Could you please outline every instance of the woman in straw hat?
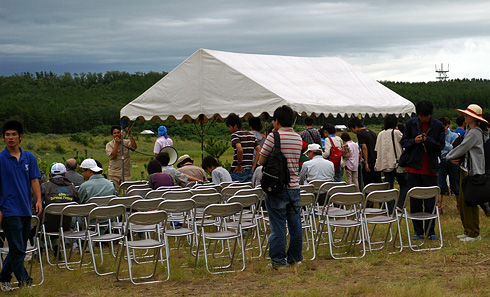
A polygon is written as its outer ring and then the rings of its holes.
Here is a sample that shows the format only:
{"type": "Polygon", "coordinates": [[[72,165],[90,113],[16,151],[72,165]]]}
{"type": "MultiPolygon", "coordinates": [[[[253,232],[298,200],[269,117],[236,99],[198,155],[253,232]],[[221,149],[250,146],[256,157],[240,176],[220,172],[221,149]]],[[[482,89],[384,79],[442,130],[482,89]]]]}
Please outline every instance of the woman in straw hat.
{"type": "MultiPolygon", "coordinates": [[[[455,164],[459,164],[459,158],[466,156],[463,163],[460,164],[461,170],[460,184],[467,175],[485,174],[484,141],[488,140],[488,132],[486,126],[488,123],[482,116],[482,108],[475,104],[471,104],[464,110],[456,109],[457,112],[464,114],[467,127],[463,142],[448,153],[446,158],[455,164]]],[[[457,204],[460,211],[460,215],[464,230],[464,234],[456,236],[462,241],[467,242],[472,242],[481,239],[480,235],[479,220],[479,210],[478,206],[466,206],[463,191],[461,190],[457,199],[457,204]]]]}

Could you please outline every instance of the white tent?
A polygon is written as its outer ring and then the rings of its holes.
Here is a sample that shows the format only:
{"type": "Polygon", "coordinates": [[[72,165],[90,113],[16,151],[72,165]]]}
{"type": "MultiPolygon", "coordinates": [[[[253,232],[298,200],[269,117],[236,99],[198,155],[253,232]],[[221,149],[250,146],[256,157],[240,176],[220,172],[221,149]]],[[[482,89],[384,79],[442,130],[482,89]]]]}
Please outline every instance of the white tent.
{"type": "Polygon", "coordinates": [[[159,118],[163,120],[206,120],[218,116],[225,119],[230,113],[235,113],[242,117],[251,115],[258,116],[265,112],[271,115],[277,107],[285,104],[301,115],[364,115],[409,114],[415,111],[413,104],[356,69],[339,58],[314,58],[245,54],[199,49],[181,64],[141,95],[121,109],[120,118],[148,120],[159,118]]]}

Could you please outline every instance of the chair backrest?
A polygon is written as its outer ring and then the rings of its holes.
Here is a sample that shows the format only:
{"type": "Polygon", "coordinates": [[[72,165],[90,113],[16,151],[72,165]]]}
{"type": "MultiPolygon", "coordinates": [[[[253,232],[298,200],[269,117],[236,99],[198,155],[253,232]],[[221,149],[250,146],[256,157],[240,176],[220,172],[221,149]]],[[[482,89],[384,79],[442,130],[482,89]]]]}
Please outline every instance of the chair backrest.
{"type": "Polygon", "coordinates": [[[133,202],[143,199],[141,196],[137,195],[134,196],[118,197],[117,197],[110,200],[108,206],[116,205],[119,204],[124,205],[127,209],[128,207],[129,209],[133,202]]]}
{"type": "Polygon", "coordinates": [[[157,198],[161,198],[163,194],[170,190],[163,189],[161,190],[152,190],[148,192],[147,193],[144,198],[146,199],[157,198]]]}
{"type": "Polygon", "coordinates": [[[67,206],[70,205],[77,205],[77,203],[75,202],[67,202],[65,203],[52,203],[48,205],[44,208],[43,217],[43,222],[44,220],[44,215],[47,214],[56,215],[60,215],[62,210],[67,206]]]}
{"type": "Polygon", "coordinates": [[[193,195],[198,194],[207,194],[218,193],[218,191],[213,187],[202,187],[200,188],[192,188],[191,191],[193,195]]]}
{"type": "Polygon", "coordinates": [[[314,193],[315,191],[315,186],[312,184],[307,184],[305,185],[300,185],[300,190],[303,192],[310,193],[314,193]]]}
{"type": "Polygon", "coordinates": [[[250,185],[244,184],[246,185],[237,185],[233,184],[229,186],[222,189],[221,194],[223,198],[225,201],[230,197],[234,195],[235,195],[236,192],[243,189],[252,189],[252,186],[250,185]]]}
{"type": "Polygon", "coordinates": [[[395,206],[398,199],[399,194],[399,190],[397,189],[390,189],[388,190],[383,190],[373,191],[369,193],[366,197],[365,202],[366,205],[370,200],[370,202],[379,203],[383,204],[394,200],[394,204],[395,206]]]}
{"type": "Polygon", "coordinates": [[[213,188],[218,192],[220,193],[222,189],[221,185],[217,185],[212,183],[208,183],[202,184],[198,183],[191,188],[195,189],[208,188],[213,188]]]}
{"type": "Polygon", "coordinates": [[[124,220],[124,216],[126,209],[123,205],[119,204],[118,205],[106,206],[99,206],[91,210],[88,216],[89,220],[91,219],[102,220],[114,218],[118,217],[122,217],[124,220]]]}
{"type": "Polygon", "coordinates": [[[259,201],[258,195],[256,194],[250,194],[246,195],[235,195],[228,199],[226,203],[232,203],[237,202],[241,204],[243,208],[244,207],[247,207],[256,206],[259,201]]]}
{"type": "Polygon", "coordinates": [[[304,193],[300,193],[300,206],[302,207],[309,206],[313,206],[313,205],[315,201],[315,196],[313,193],[309,193],[303,192],[304,193]]]}
{"type": "Polygon", "coordinates": [[[149,212],[140,212],[134,213],[129,216],[128,221],[127,228],[128,228],[132,225],[130,224],[143,225],[153,225],[160,224],[161,226],[165,226],[167,218],[167,213],[163,210],[155,210],[157,211],[149,212]]]}
{"type": "Polygon", "coordinates": [[[230,185],[234,183],[236,183],[232,181],[230,182],[221,182],[220,185],[222,188],[228,187],[230,185]]]}
{"type": "Polygon", "coordinates": [[[435,196],[436,200],[437,200],[440,194],[440,188],[437,186],[432,186],[428,187],[414,187],[409,190],[407,194],[404,207],[405,207],[407,202],[410,199],[408,198],[425,199],[434,198],[435,196]]]}
{"type": "Polygon", "coordinates": [[[328,198],[337,193],[354,193],[358,192],[355,185],[354,184],[350,184],[348,185],[339,185],[331,187],[328,191],[327,194],[326,198],[328,199],[328,198]]]}
{"type": "Polygon", "coordinates": [[[144,198],[148,192],[152,190],[152,189],[148,187],[146,188],[138,188],[132,189],[127,191],[127,196],[131,196],[138,195],[144,198]]]}
{"type": "Polygon", "coordinates": [[[157,210],[160,203],[164,201],[164,199],[162,198],[153,198],[151,199],[143,199],[133,202],[130,208],[130,213],[134,213],[136,211],[143,212],[157,210]]]}
{"type": "Polygon", "coordinates": [[[99,196],[90,198],[87,202],[88,203],[94,203],[98,205],[99,206],[107,206],[109,203],[111,199],[116,198],[116,195],[108,195],[106,196],[99,196]]]}
{"type": "Polygon", "coordinates": [[[371,183],[367,185],[363,188],[362,193],[366,196],[373,191],[386,190],[390,189],[390,185],[388,182],[384,182],[382,183],[371,183]]]}
{"type": "Polygon", "coordinates": [[[127,190],[128,192],[135,189],[141,189],[148,188],[150,187],[148,183],[147,182],[145,183],[136,183],[128,186],[127,190]]]}
{"type": "Polygon", "coordinates": [[[330,205],[330,203],[331,203],[344,206],[357,206],[360,208],[364,200],[364,196],[361,192],[353,193],[340,192],[333,195],[328,199],[330,205]]]}
{"type": "Polygon", "coordinates": [[[176,199],[190,199],[193,195],[191,191],[189,190],[185,190],[187,191],[169,191],[165,192],[162,196],[162,198],[167,199],[173,200],[176,199]]]}
{"type": "Polygon", "coordinates": [[[315,188],[315,192],[318,194],[328,193],[328,192],[331,188],[339,186],[343,186],[347,185],[346,182],[337,182],[329,181],[323,183],[317,188],[315,188]]]}
{"type": "Polygon", "coordinates": [[[158,190],[169,190],[182,189],[182,187],[178,186],[161,186],[156,189],[158,190]]]}
{"type": "Polygon", "coordinates": [[[37,215],[32,215],[31,218],[31,230],[34,229],[35,229],[34,234],[38,234],[39,229],[40,225],[40,221],[39,217],[35,216],[37,215]]]}
{"type": "Polygon", "coordinates": [[[265,194],[265,193],[262,188],[258,187],[260,188],[244,189],[242,189],[235,192],[235,195],[249,195],[254,194],[258,196],[259,200],[261,200],[264,198],[265,194]]]}
{"type": "Polygon", "coordinates": [[[79,217],[87,217],[92,209],[96,208],[98,204],[92,203],[89,203],[85,204],[69,205],[64,208],[63,209],[61,213],[62,216],[79,217]]]}
{"type": "Polygon", "coordinates": [[[202,208],[212,204],[215,204],[220,203],[222,198],[220,193],[216,193],[212,194],[197,194],[192,196],[192,198],[195,202],[197,208],[202,208]]]}
{"type": "Polygon", "coordinates": [[[160,210],[164,210],[168,213],[178,213],[189,212],[193,211],[196,207],[196,204],[194,200],[190,199],[180,199],[178,200],[166,200],[161,203],[160,204],[158,208],[160,210]]]}
{"type": "Polygon", "coordinates": [[[128,189],[128,187],[133,185],[140,184],[148,184],[148,181],[144,180],[141,180],[137,181],[126,181],[122,182],[120,186],[119,185],[119,189],[123,191],[123,193],[126,193],[128,189]]]}
{"type": "Polygon", "coordinates": [[[221,217],[228,217],[239,214],[241,220],[241,216],[243,208],[241,204],[237,202],[232,202],[234,203],[218,204],[213,204],[209,205],[204,209],[203,216],[207,216],[207,215],[218,218],[221,217]]]}

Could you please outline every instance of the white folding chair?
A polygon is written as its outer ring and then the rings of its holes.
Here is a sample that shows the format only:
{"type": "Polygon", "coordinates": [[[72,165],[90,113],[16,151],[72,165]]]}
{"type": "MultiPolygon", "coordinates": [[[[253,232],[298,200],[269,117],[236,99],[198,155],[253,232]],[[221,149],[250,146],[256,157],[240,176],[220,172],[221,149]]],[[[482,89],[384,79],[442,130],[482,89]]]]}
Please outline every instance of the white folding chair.
{"type": "Polygon", "coordinates": [[[301,211],[302,227],[303,228],[307,246],[306,251],[312,249],[313,256],[310,260],[314,260],[316,257],[316,250],[315,239],[314,230],[315,232],[313,214],[314,209],[315,197],[314,193],[300,193],[300,201],[301,211]]]}
{"type": "Polygon", "coordinates": [[[192,250],[194,246],[195,241],[197,238],[197,228],[195,224],[195,212],[196,204],[194,200],[190,199],[184,199],[180,200],[166,200],[159,204],[159,210],[165,210],[168,215],[168,221],[171,221],[170,217],[183,223],[182,224],[181,228],[176,229],[176,228],[166,230],[165,235],[167,238],[170,237],[178,238],[179,240],[177,245],[177,249],[179,248],[180,244],[182,238],[187,238],[189,243],[190,249],[190,254],[193,255],[192,250]]]}
{"type": "MultiPolygon", "coordinates": [[[[388,190],[390,189],[390,185],[387,181],[382,183],[371,183],[367,185],[363,188],[362,192],[366,198],[372,191],[388,190]]],[[[388,207],[387,203],[382,204],[378,207],[374,207],[374,203],[369,203],[366,206],[365,210],[364,210],[367,215],[374,215],[378,214],[380,215],[385,214],[388,207]]]]}
{"type": "MultiPolygon", "coordinates": [[[[167,213],[161,210],[150,212],[140,212],[131,214],[125,228],[123,243],[120,247],[119,260],[116,272],[116,280],[125,280],[129,279],[133,284],[144,284],[161,282],[160,280],[140,281],[152,278],[155,276],[158,263],[158,256],[160,253],[162,263],[166,263],[167,273],[166,281],[170,278],[169,253],[168,248],[168,244],[166,241],[166,236],[162,236],[165,232],[167,213]],[[153,257],[154,267],[151,275],[137,276],[133,274],[133,260],[136,259],[138,250],[147,250],[150,249],[154,249],[153,257]],[[130,241],[131,225],[146,226],[153,229],[151,238],[133,240],[132,238],[130,241]],[[120,278],[121,267],[121,263],[124,256],[127,259],[129,278],[120,278]],[[162,251],[165,247],[165,259],[163,258],[162,251]]],[[[138,262],[134,261],[137,265],[146,262],[138,262]]]]}
{"type": "Polygon", "coordinates": [[[169,191],[165,192],[162,196],[165,200],[174,200],[179,199],[177,200],[186,199],[190,199],[193,195],[191,191],[189,190],[185,190],[183,191],[169,191]]]}
{"type": "Polygon", "coordinates": [[[110,200],[117,197],[116,195],[108,195],[106,196],[98,196],[88,199],[87,204],[90,203],[94,203],[98,205],[99,206],[106,206],[108,205],[110,200]]]}

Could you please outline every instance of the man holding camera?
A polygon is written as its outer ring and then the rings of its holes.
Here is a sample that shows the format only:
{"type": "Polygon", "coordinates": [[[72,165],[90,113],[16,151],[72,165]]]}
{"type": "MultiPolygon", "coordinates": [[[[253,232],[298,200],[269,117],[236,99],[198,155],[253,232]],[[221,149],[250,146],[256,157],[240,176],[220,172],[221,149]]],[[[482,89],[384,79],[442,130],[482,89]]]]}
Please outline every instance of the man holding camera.
{"type": "MultiPolygon", "coordinates": [[[[406,167],[408,188],[418,187],[437,186],[437,176],[439,168],[439,160],[441,152],[445,145],[445,132],[444,127],[441,122],[431,117],[433,111],[433,107],[432,103],[426,100],[422,100],[416,104],[417,116],[407,121],[404,133],[400,142],[404,149],[399,162],[400,166],[406,167]]],[[[425,233],[432,240],[438,240],[439,238],[434,231],[434,222],[425,221],[425,228],[421,221],[413,220],[414,229],[415,235],[413,239],[422,239],[425,233]]],[[[428,199],[410,199],[410,208],[412,213],[423,212],[431,212],[435,204],[435,197],[428,199]]]]}

